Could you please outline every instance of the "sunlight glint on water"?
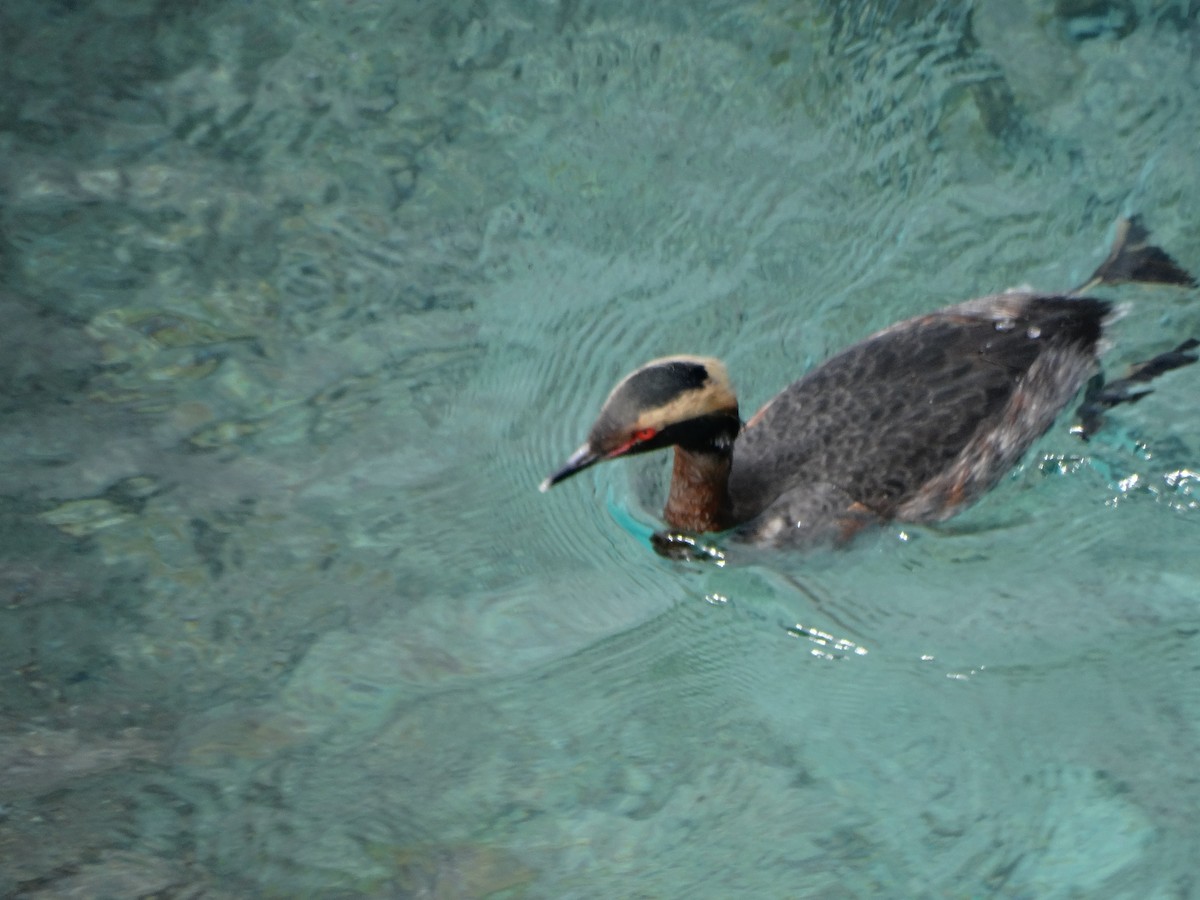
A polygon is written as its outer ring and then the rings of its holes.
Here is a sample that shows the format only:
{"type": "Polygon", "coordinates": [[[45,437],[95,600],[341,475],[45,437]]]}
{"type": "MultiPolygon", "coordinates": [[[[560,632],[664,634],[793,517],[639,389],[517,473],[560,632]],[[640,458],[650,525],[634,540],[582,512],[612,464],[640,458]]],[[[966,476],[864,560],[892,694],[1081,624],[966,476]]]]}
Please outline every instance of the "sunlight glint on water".
{"type": "MultiPolygon", "coordinates": [[[[800,555],[726,546],[728,566],[667,563],[646,547],[665,489],[666,457],[598,467],[543,496],[536,485],[579,444],[611,385],[640,362],[677,351],[727,360],[746,415],[829,353],[901,317],[1019,284],[1068,290],[1104,258],[1116,217],[1138,211],[1186,267],[1200,269],[1196,15],[1144,1],[1074,4],[819,3],[236,3],[9,3],[0,8],[0,382],[6,428],[0,434],[0,896],[393,897],[849,896],[1184,897],[1200,875],[1193,854],[1200,689],[1197,369],[1172,373],[1086,445],[1058,426],[983,503],[940,528],[885,527],[844,551],[800,555]]],[[[1197,292],[1124,288],[1107,293],[1129,309],[1112,334],[1112,371],[1200,333],[1197,292]]]]}

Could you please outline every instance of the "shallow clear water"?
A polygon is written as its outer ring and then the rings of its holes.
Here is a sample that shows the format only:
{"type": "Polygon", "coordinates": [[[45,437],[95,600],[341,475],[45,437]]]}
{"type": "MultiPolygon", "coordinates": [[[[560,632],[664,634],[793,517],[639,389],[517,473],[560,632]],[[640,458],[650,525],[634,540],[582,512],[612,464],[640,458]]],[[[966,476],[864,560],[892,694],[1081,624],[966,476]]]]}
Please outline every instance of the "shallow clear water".
{"type": "MultiPolygon", "coordinates": [[[[954,4],[689,3],[61,2],[9,0],[0,9],[0,725],[0,895],[30,897],[799,897],[816,896],[1189,897],[1200,879],[1194,844],[1200,716],[1200,427],[1195,368],[1172,373],[1087,446],[1058,426],[986,501],[940,530],[888,528],[839,553],[744,554],[726,568],[665,563],[644,546],[667,459],[601,467],[543,496],[536,484],[578,444],[613,381],[647,358],[679,350],[723,356],[750,411],[831,351],[905,315],[1021,283],[1059,290],[1080,282],[1104,255],[1117,216],[1138,211],[1184,265],[1200,269],[1200,20],[1193,5],[1137,2],[954,4]]],[[[1108,293],[1130,307],[1112,334],[1111,370],[1200,333],[1197,292],[1125,288],[1108,293]]]]}

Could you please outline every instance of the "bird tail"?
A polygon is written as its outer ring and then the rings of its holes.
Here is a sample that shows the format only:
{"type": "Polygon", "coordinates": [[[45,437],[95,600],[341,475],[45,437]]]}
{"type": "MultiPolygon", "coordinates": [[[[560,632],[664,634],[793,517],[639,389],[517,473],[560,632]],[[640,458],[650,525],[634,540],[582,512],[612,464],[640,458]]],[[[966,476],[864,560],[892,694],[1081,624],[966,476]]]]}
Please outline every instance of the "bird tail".
{"type": "Polygon", "coordinates": [[[1076,288],[1072,293],[1079,294],[1099,285],[1132,282],[1164,284],[1188,287],[1197,287],[1197,280],[1161,248],[1149,242],[1150,235],[1139,214],[1118,221],[1116,238],[1108,256],[1085,283],[1076,288]]]}

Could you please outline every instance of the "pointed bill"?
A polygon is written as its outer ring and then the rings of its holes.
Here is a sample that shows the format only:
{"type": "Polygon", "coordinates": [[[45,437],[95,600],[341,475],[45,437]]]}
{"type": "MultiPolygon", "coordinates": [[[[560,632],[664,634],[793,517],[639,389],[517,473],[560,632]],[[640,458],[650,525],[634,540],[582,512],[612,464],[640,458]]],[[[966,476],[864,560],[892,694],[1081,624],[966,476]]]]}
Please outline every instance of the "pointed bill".
{"type": "Polygon", "coordinates": [[[559,470],[548,477],[540,484],[539,489],[543,493],[547,491],[554,485],[601,461],[604,457],[594,452],[586,442],[574,452],[559,470]]]}

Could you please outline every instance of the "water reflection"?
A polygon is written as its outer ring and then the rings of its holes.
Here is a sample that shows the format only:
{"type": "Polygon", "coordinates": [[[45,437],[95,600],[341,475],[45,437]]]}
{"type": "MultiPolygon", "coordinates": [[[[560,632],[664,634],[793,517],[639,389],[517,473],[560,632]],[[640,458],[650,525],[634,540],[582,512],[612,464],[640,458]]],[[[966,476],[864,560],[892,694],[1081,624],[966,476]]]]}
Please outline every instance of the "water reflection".
{"type": "MultiPolygon", "coordinates": [[[[1122,212],[1152,210],[1157,234],[1196,267],[1194,19],[1118,3],[1090,13],[1010,2],[964,12],[938,3],[870,4],[853,17],[820,4],[526,4],[10,2],[0,10],[0,635],[0,894],[20,896],[709,896],[916,892],[1053,896],[1170,893],[1194,881],[1196,592],[1194,481],[1200,437],[1188,372],[1120,416],[1120,439],[1090,445],[1087,465],[1036,465],[1080,452],[1070,435],[1051,433],[1036,456],[954,532],[884,533],[843,553],[704,568],[665,562],[627,534],[598,497],[636,512],[641,485],[616,471],[583,482],[573,504],[547,504],[534,487],[630,363],[685,349],[726,357],[752,409],[789,375],[890,320],[1017,281],[1076,284],[1106,250],[1101,231],[1122,212]]],[[[1111,361],[1122,364],[1200,330],[1195,294],[1166,299],[1130,292],[1111,361]]]]}

